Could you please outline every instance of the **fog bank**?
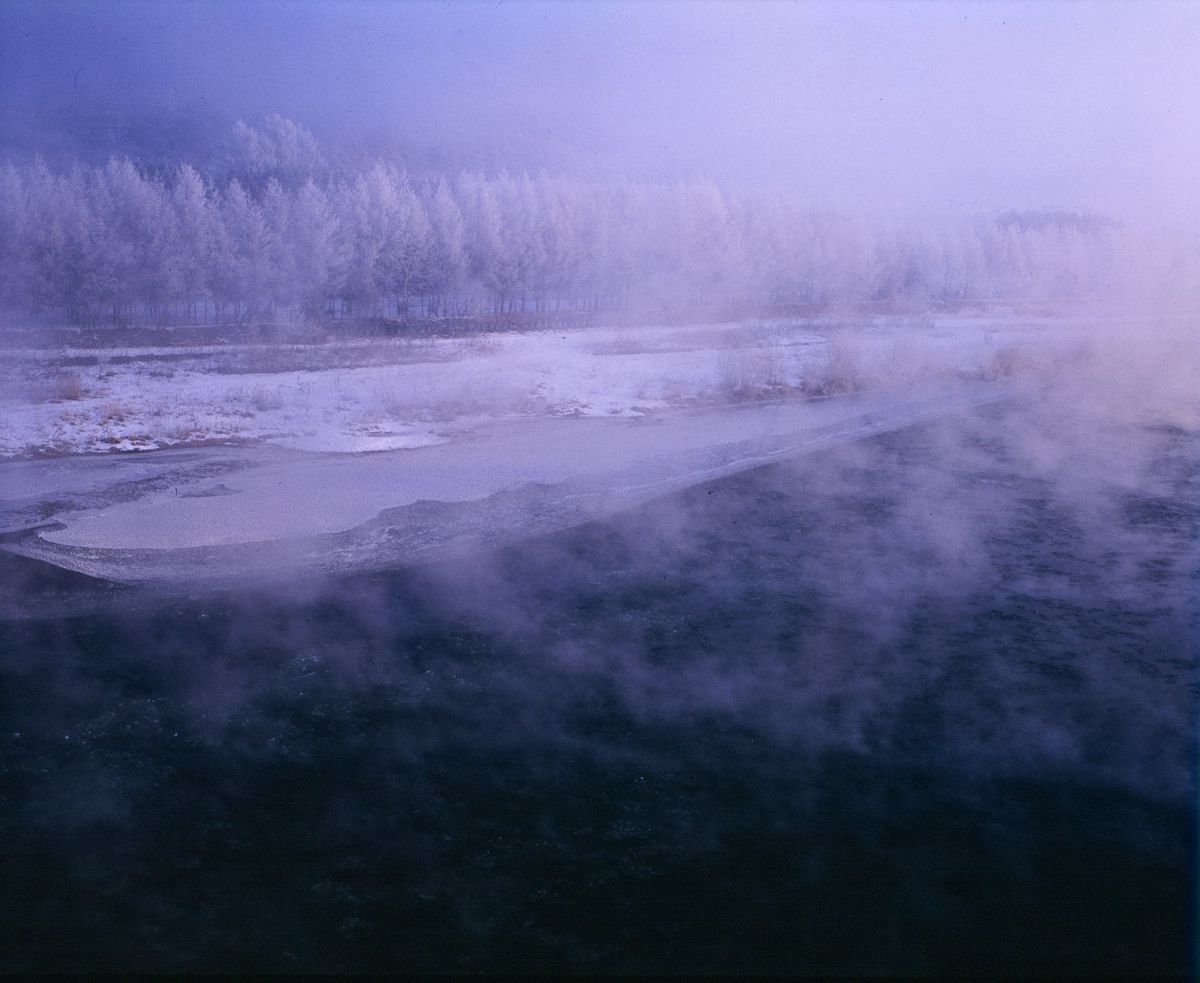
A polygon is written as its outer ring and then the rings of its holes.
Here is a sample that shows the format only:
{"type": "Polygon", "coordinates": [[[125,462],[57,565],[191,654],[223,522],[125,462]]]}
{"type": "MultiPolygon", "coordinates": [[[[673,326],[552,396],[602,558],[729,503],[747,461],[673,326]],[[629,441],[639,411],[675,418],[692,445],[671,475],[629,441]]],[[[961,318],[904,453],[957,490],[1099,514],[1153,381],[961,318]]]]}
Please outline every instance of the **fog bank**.
{"type": "Polygon", "coordinates": [[[503,4],[219,2],[183,4],[5,1],[0,7],[0,137],[9,148],[134,154],[177,144],[199,152],[234,121],[280,111],[310,126],[339,152],[391,145],[419,157],[470,166],[551,167],[655,179],[706,176],[745,187],[788,189],[812,205],[909,211],[1054,207],[1112,213],[1120,219],[1197,215],[1193,162],[1199,139],[1189,121],[1200,94],[1192,57],[1200,44],[1200,10],[1184,3],[857,3],[507,3],[503,4]]]}

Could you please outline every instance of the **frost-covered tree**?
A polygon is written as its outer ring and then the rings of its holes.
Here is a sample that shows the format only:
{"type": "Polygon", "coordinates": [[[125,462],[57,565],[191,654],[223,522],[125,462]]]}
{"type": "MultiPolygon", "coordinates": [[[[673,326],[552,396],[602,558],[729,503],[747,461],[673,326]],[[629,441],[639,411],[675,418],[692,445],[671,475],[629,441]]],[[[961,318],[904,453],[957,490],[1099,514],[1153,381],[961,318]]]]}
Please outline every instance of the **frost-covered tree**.
{"type": "Polygon", "coordinates": [[[436,278],[431,268],[434,252],[434,238],[433,229],[422,202],[404,173],[391,168],[383,168],[378,175],[382,197],[379,218],[382,223],[383,240],[380,258],[381,263],[380,278],[387,290],[397,298],[397,314],[402,317],[408,316],[410,299],[416,293],[424,293],[436,278]]]}
{"type": "Polygon", "coordinates": [[[290,210],[286,242],[289,248],[294,276],[294,298],[305,312],[312,315],[331,307],[335,298],[343,293],[346,273],[346,240],[329,195],[310,180],[297,193],[290,210]]]}
{"type": "Polygon", "coordinates": [[[221,197],[218,247],[215,251],[214,287],[219,300],[232,305],[235,325],[252,316],[270,301],[274,272],[270,266],[274,243],[274,232],[269,225],[261,204],[253,199],[240,182],[234,179],[226,186],[221,197]]]}
{"type": "Polygon", "coordinates": [[[280,310],[407,318],[478,309],[484,297],[493,313],[614,310],[759,312],[780,307],[1084,297],[1106,289],[1136,266],[1117,244],[1122,231],[1106,221],[1071,213],[1037,212],[908,225],[808,208],[789,195],[745,195],[704,180],[666,183],[507,174],[412,175],[385,160],[333,178],[322,171],[294,180],[312,164],[313,147],[304,133],[279,119],[241,133],[252,177],[216,181],[183,164],[167,178],[149,175],[125,159],[56,174],[40,162],[0,168],[0,304],[80,321],[164,320],[166,316],[209,317],[212,300],[217,318],[275,317],[280,310]]]}
{"type": "Polygon", "coordinates": [[[207,302],[212,296],[213,269],[218,257],[214,254],[223,238],[220,234],[219,221],[210,191],[200,174],[189,165],[183,164],[177,170],[171,195],[172,235],[169,250],[177,292],[176,299],[187,306],[193,320],[196,306],[201,301],[207,302]]]}
{"type": "Polygon", "coordinates": [[[439,178],[426,195],[425,210],[430,220],[431,236],[429,255],[427,288],[434,301],[430,306],[433,313],[444,312],[448,304],[448,298],[462,289],[468,268],[468,258],[466,242],[466,224],[461,207],[454,197],[450,184],[443,178],[439,178]]]}
{"type": "Polygon", "coordinates": [[[276,113],[269,116],[257,127],[240,120],[235,124],[232,133],[237,152],[231,164],[233,175],[255,187],[270,176],[288,185],[296,185],[325,170],[325,161],[318,144],[311,132],[297,122],[276,113]]]}
{"type": "Polygon", "coordinates": [[[266,228],[266,267],[265,286],[274,313],[277,308],[287,309],[295,303],[300,288],[296,266],[296,251],[290,238],[291,215],[293,200],[273,176],[268,181],[261,198],[262,213],[266,228]]]}
{"type": "Polygon", "coordinates": [[[473,279],[493,294],[493,306],[498,309],[504,306],[515,285],[509,280],[509,268],[505,258],[504,221],[496,185],[477,173],[460,174],[457,183],[457,189],[466,225],[469,272],[473,279]]]}
{"type": "Polygon", "coordinates": [[[394,168],[377,162],[368,172],[358,175],[353,183],[345,187],[338,201],[339,211],[343,215],[349,248],[346,284],[347,298],[355,304],[375,312],[381,311],[386,296],[411,289],[414,278],[418,278],[430,236],[429,226],[419,202],[404,176],[394,168]]]}
{"type": "Polygon", "coordinates": [[[28,204],[26,200],[26,183],[20,171],[8,162],[0,170],[0,307],[14,309],[29,307],[28,287],[32,273],[27,237],[28,204]]]}
{"type": "Polygon", "coordinates": [[[23,248],[28,259],[28,281],[24,291],[33,312],[61,306],[71,320],[90,321],[98,317],[97,306],[111,289],[106,280],[100,232],[93,209],[88,179],[81,168],[74,168],[70,175],[57,176],[38,161],[27,174],[25,199],[26,217],[21,225],[25,232],[23,248]]]}
{"type": "Polygon", "coordinates": [[[102,170],[95,173],[91,185],[92,248],[95,252],[93,270],[101,284],[98,301],[116,305],[146,304],[154,309],[156,319],[161,320],[161,306],[177,293],[176,271],[170,248],[171,210],[161,182],[145,179],[129,160],[113,160],[102,170]]]}

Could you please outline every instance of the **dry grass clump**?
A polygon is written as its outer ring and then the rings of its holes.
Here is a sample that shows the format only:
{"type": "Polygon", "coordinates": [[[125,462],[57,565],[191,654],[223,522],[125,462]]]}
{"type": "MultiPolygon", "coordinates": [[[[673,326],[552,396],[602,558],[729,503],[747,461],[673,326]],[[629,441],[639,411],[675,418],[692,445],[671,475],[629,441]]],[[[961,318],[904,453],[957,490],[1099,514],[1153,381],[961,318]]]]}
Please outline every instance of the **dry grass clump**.
{"type": "Polygon", "coordinates": [[[406,422],[443,423],[462,417],[493,415],[530,415],[541,406],[539,392],[525,386],[522,380],[498,380],[498,384],[490,385],[474,378],[447,379],[436,386],[428,383],[401,389],[377,389],[374,398],[360,404],[359,414],[373,420],[381,414],[387,419],[406,422]]]}
{"type": "Polygon", "coordinates": [[[17,373],[10,379],[0,380],[0,393],[4,392],[7,385],[12,387],[8,391],[30,403],[74,402],[84,399],[88,394],[85,389],[84,376],[75,368],[61,368],[54,371],[17,373]]]}
{"type": "Polygon", "coordinates": [[[47,378],[43,377],[32,380],[26,379],[23,384],[19,384],[17,389],[25,398],[34,403],[78,401],[84,397],[83,379],[77,370],[62,370],[47,378]]]}
{"type": "Polygon", "coordinates": [[[867,374],[859,351],[844,340],[835,338],[829,342],[823,361],[812,371],[805,374],[801,387],[805,394],[815,396],[829,396],[859,391],[867,386],[867,374]]]}
{"type": "Polygon", "coordinates": [[[462,339],[455,347],[459,353],[463,353],[469,357],[483,357],[497,354],[502,350],[501,342],[493,336],[482,334],[475,334],[462,339]]]}
{"type": "Polygon", "coordinates": [[[264,384],[251,387],[240,387],[230,390],[228,411],[233,415],[246,417],[256,412],[263,412],[282,408],[287,402],[278,387],[272,388],[264,384]]]}
{"type": "Polygon", "coordinates": [[[1028,372],[1034,365],[1033,360],[1021,349],[1014,345],[1007,345],[995,350],[983,368],[983,374],[986,379],[994,381],[1006,380],[1028,372]]]}
{"type": "Polygon", "coordinates": [[[269,389],[265,386],[258,386],[251,392],[251,402],[255,409],[259,411],[273,410],[282,408],[285,404],[284,398],[278,389],[269,389]]]}
{"type": "Polygon", "coordinates": [[[79,372],[71,370],[58,373],[54,380],[53,385],[54,398],[61,401],[72,401],[81,399],[83,395],[83,388],[82,379],[79,372]]]}
{"type": "Polygon", "coordinates": [[[635,328],[625,327],[611,337],[600,340],[591,346],[592,353],[599,356],[644,354],[656,350],[650,342],[647,332],[635,328]]]}
{"type": "Polygon", "coordinates": [[[783,352],[774,349],[756,348],[742,348],[723,352],[718,367],[718,390],[727,397],[734,399],[754,398],[782,394],[792,389],[789,376],[789,361],[783,352]]]}
{"type": "Polygon", "coordinates": [[[98,408],[97,413],[98,422],[102,425],[124,425],[130,417],[136,416],[137,409],[117,401],[111,401],[105,403],[98,408]]]}

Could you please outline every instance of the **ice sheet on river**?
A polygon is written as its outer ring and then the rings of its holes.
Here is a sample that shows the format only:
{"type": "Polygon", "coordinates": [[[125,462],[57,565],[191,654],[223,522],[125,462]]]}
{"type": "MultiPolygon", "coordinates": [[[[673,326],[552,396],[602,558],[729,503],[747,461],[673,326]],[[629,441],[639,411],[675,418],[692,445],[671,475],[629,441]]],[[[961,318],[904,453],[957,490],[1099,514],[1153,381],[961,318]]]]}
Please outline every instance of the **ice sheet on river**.
{"type": "Polygon", "coordinates": [[[540,419],[493,423],[436,446],[370,454],[316,454],[262,447],[210,448],[0,464],[0,521],[7,530],[3,549],[103,579],[125,582],[228,580],[240,576],[279,576],[296,570],[329,571],[382,568],[495,545],[584,522],[699,483],[985,403],[1004,395],[999,386],[975,383],[920,396],[880,394],[681,411],[640,419],[540,419]]]}

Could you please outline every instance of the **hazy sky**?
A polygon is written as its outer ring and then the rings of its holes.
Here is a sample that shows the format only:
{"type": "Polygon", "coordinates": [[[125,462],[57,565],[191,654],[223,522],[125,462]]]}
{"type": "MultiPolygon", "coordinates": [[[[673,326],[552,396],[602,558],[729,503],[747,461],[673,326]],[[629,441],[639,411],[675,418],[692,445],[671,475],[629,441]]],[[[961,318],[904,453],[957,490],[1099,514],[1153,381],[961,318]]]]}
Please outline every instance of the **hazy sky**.
{"type": "Polygon", "coordinates": [[[814,201],[896,206],[1083,207],[1127,215],[1146,209],[1180,214],[1199,210],[1200,3],[953,3],[599,2],[358,2],[354,0],[64,3],[0,1],[0,96],[7,107],[204,107],[236,117],[282,111],[326,135],[383,130],[427,147],[488,148],[527,166],[542,156],[555,167],[568,158],[614,162],[637,174],[710,174],[728,182],[797,186],[814,201]]]}

